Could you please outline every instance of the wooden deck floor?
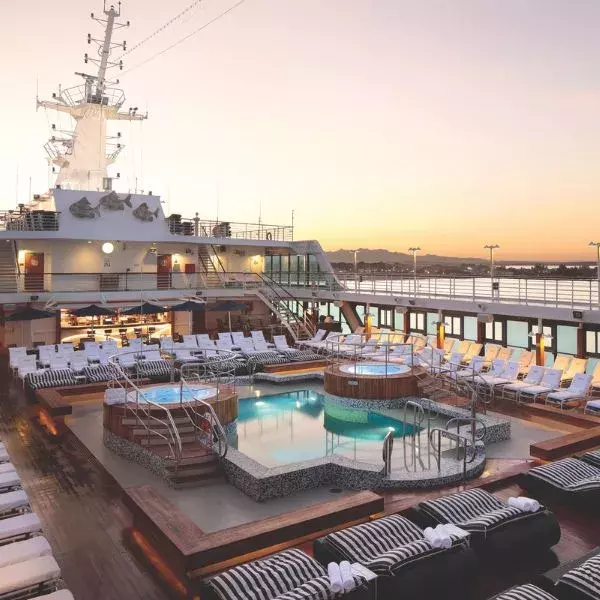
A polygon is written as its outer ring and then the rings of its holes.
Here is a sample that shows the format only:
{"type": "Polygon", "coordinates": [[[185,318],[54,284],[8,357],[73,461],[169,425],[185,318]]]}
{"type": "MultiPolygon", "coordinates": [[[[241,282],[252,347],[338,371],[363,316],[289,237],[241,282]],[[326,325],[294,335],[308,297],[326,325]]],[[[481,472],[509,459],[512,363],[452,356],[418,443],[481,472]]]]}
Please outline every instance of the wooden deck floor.
{"type": "MultiPolygon", "coordinates": [[[[19,472],[34,509],[42,521],[44,532],[62,569],[64,579],[77,600],[160,600],[170,598],[169,593],[131,553],[125,545],[123,532],[130,524],[130,515],[122,503],[120,489],[79,443],[70,437],[59,439],[50,437],[37,423],[33,409],[20,392],[10,388],[3,371],[0,380],[0,438],[6,443],[12,460],[19,472]]],[[[483,600],[512,585],[532,580],[538,574],[560,562],[565,562],[581,556],[600,545],[600,520],[591,514],[552,504],[562,526],[562,539],[553,552],[530,564],[491,564],[484,566],[475,574],[476,582],[472,597],[464,600],[483,600]]],[[[489,482],[526,468],[524,461],[489,460],[485,476],[489,482]]],[[[423,498],[423,493],[385,492],[386,511],[399,511],[423,498]]],[[[522,493],[514,480],[495,483],[493,491],[503,498],[522,493]]],[[[461,488],[447,488],[446,493],[461,488]]]]}
{"type": "Polygon", "coordinates": [[[33,410],[21,393],[10,390],[3,371],[0,386],[0,437],[5,444],[31,501],[34,510],[41,519],[44,533],[51,545],[66,582],[77,600],[166,600],[170,596],[153,577],[143,564],[139,563],[124,545],[123,532],[129,525],[130,515],[122,503],[120,489],[79,443],[71,438],[61,441],[51,437],[37,423],[33,410]]]}

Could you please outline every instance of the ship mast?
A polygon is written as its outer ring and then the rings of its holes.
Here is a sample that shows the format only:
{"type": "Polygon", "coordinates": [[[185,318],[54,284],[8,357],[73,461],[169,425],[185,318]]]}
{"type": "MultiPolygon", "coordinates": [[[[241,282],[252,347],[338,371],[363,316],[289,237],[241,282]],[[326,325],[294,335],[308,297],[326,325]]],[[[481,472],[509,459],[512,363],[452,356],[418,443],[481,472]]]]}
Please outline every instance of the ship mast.
{"type": "Polygon", "coordinates": [[[97,191],[111,189],[111,181],[107,173],[107,167],[114,162],[124,146],[120,142],[121,134],[117,134],[116,141],[107,141],[107,120],[144,120],[148,115],[137,114],[138,108],[129,108],[127,112],[121,110],[125,100],[124,92],[116,87],[120,81],[108,81],[107,76],[109,69],[123,69],[123,60],[111,61],[111,53],[117,48],[126,51],[126,42],[113,42],[113,35],[116,30],[129,26],[129,21],[123,22],[117,21],[121,14],[121,4],[108,6],[104,0],[103,15],[98,17],[91,13],[91,19],[104,26],[103,38],[94,38],[91,33],[87,33],[87,43],[98,46],[98,58],[84,53],[84,62],[94,64],[99,68],[96,75],[80,72],[74,73],[84,79],[84,84],[65,89],[60,88],[51,101],[37,99],[37,106],[68,114],[76,121],[74,131],[59,131],[52,124],[52,135],[45,147],[49,162],[60,169],[55,186],[70,189],[97,191]]]}

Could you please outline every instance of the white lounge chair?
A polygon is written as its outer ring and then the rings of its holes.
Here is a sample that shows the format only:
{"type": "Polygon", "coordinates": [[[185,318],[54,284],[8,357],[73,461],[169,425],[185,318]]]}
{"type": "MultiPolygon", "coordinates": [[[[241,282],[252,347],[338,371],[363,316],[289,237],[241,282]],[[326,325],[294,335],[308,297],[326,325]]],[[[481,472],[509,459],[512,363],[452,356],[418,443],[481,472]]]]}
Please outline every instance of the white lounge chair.
{"type": "Polygon", "coordinates": [[[160,346],[162,350],[168,352],[172,352],[173,346],[173,338],[170,336],[162,336],[160,339],[160,346]]]}
{"type": "Polygon", "coordinates": [[[214,341],[209,338],[211,337],[207,334],[196,334],[197,344],[200,348],[204,345],[210,344],[214,345],[214,341]]]}
{"type": "Polygon", "coordinates": [[[9,456],[5,446],[1,441],[0,444],[0,463],[3,463],[9,461],[9,456]]]}
{"type": "Polygon", "coordinates": [[[484,356],[473,356],[469,362],[469,366],[466,368],[458,370],[455,375],[457,380],[465,378],[473,378],[476,374],[480,373],[483,368],[485,364],[484,356]]]}
{"type": "Polygon", "coordinates": [[[59,582],[61,571],[53,556],[48,555],[35,558],[19,563],[0,568],[0,599],[15,597],[30,598],[31,594],[55,591],[59,582]]]}
{"type": "Polygon", "coordinates": [[[262,330],[255,330],[251,331],[251,336],[254,342],[261,342],[265,344],[270,348],[274,348],[274,344],[272,343],[267,342],[264,336],[264,334],[262,330]]]}
{"type": "Polygon", "coordinates": [[[0,568],[19,563],[43,556],[48,556],[52,555],[52,550],[46,538],[42,536],[36,536],[28,539],[3,546],[0,552],[0,568]]]}
{"type": "Polygon", "coordinates": [[[16,471],[15,467],[14,466],[11,462],[5,462],[0,464],[0,474],[7,473],[7,472],[16,471]]]}
{"type": "Polygon", "coordinates": [[[19,540],[28,538],[41,532],[41,522],[35,513],[30,512],[25,514],[15,516],[0,520],[0,545],[19,540]]]}
{"type": "Polygon", "coordinates": [[[245,337],[244,332],[237,331],[231,333],[232,341],[233,339],[233,344],[235,347],[239,347],[239,343],[240,341],[245,339],[245,337]]]}
{"type": "Polygon", "coordinates": [[[57,370],[68,369],[69,367],[68,363],[66,358],[61,356],[55,356],[50,359],[49,365],[51,370],[57,370]]]}
{"type": "MultiPolygon", "coordinates": [[[[286,337],[283,335],[276,335],[272,337],[275,344],[275,349],[279,352],[283,354],[296,354],[300,351],[298,349],[292,348],[288,345],[286,337]]],[[[256,343],[255,346],[256,349],[256,343]]]]}
{"type": "Polygon", "coordinates": [[[9,516],[13,516],[20,513],[28,512],[30,508],[29,504],[29,500],[25,491],[23,490],[17,490],[9,492],[0,493],[0,519],[3,519],[9,516]]]}
{"type": "Polygon", "coordinates": [[[585,374],[587,366],[587,359],[583,358],[573,358],[564,372],[561,382],[564,386],[572,381],[576,374],[585,374]]]}
{"type": "Polygon", "coordinates": [[[584,400],[588,396],[592,382],[592,374],[576,373],[573,377],[567,390],[561,390],[549,393],[546,397],[546,402],[552,404],[558,404],[561,409],[567,404],[576,401],[584,400]]]}
{"type": "Polygon", "coordinates": [[[21,480],[19,476],[15,470],[11,470],[0,474],[0,493],[7,492],[21,488],[21,480]]]}
{"type": "Polygon", "coordinates": [[[321,343],[325,338],[327,334],[327,330],[322,329],[318,329],[314,336],[311,339],[299,341],[297,344],[299,346],[304,346],[311,347],[314,345],[320,346],[321,343]]]}
{"type": "Polygon", "coordinates": [[[462,340],[455,344],[452,349],[451,353],[445,355],[446,360],[450,360],[451,355],[456,353],[460,354],[464,357],[467,353],[469,349],[473,342],[469,340],[462,340]]]}
{"type": "Polygon", "coordinates": [[[518,401],[530,401],[534,402],[539,398],[555,391],[559,391],[563,372],[557,369],[546,369],[543,377],[539,385],[529,386],[522,389],[519,394],[518,401]]]}
{"type": "Polygon", "coordinates": [[[71,359],[69,367],[73,372],[78,373],[82,371],[85,366],[86,368],[89,364],[87,356],[82,352],[76,352],[71,359]]]}
{"type": "Polygon", "coordinates": [[[537,365],[532,365],[527,374],[523,380],[506,385],[502,387],[503,398],[518,400],[518,397],[521,391],[526,388],[539,385],[543,378],[546,371],[545,367],[537,365]]]}
{"type": "Polygon", "coordinates": [[[188,348],[191,347],[197,347],[198,343],[196,335],[184,335],[183,338],[183,342],[188,348]]]}
{"type": "Polygon", "coordinates": [[[233,346],[233,340],[230,332],[219,332],[218,335],[218,340],[224,341],[224,342],[229,344],[229,346],[233,346]]]}
{"type": "Polygon", "coordinates": [[[9,353],[9,365],[11,370],[16,370],[18,363],[22,361],[27,356],[27,349],[24,347],[13,347],[8,349],[9,353]]]}
{"type": "Polygon", "coordinates": [[[504,367],[500,367],[499,372],[494,375],[494,365],[493,363],[492,368],[488,373],[480,374],[477,378],[477,380],[483,380],[488,386],[493,387],[510,384],[517,382],[519,374],[520,366],[517,361],[513,361],[505,362],[495,358],[494,364],[498,360],[499,363],[504,362],[504,367]]]}

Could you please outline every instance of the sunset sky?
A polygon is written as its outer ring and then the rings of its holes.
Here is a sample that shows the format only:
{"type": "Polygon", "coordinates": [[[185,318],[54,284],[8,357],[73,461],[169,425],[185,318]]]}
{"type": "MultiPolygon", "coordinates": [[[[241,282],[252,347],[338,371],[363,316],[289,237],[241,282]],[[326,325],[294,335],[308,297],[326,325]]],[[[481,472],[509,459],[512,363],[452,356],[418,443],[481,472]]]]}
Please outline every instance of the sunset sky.
{"type": "MultiPolygon", "coordinates": [[[[141,63],[234,4],[236,0],[208,0],[126,57],[121,83],[128,96],[127,105],[150,111],[150,119],[143,124],[120,124],[126,148],[119,163],[122,191],[137,186],[165,197],[165,211],[235,220],[274,223],[289,223],[294,208],[297,238],[319,239],[326,249],[369,247],[401,251],[418,244],[425,253],[485,257],[484,243],[500,243],[499,259],[595,259],[587,242],[600,239],[600,1],[592,0],[247,0],[230,14],[172,50],[138,67],[141,63]]],[[[2,209],[27,199],[30,176],[34,193],[49,187],[43,148],[49,123],[67,124],[35,108],[36,84],[42,97],[49,98],[60,82],[65,88],[82,81],[72,73],[94,67],[83,64],[87,33],[102,34],[88,14],[101,11],[101,0],[24,0],[3,6],[2,61],[2,138],[0,172],[4,185],[2,209]]],[[[117,33],[131,47],[192,2],[187,0],[123,0],[123,18],[131,20],[131,28],[117,33]]]]}

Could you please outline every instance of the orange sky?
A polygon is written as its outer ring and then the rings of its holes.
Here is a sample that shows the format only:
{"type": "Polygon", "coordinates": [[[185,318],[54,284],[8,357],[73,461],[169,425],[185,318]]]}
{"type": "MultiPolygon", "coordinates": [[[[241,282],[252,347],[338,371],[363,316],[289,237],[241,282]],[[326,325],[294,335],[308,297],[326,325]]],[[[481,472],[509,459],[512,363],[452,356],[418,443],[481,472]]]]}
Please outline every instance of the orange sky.
{"type": "MultiPolygon", "coordinates": [[[[126,57],[122,81],[131,105],[150,110],[151,119],[142,125],[120,125],[126,147],[118,166],[122,190],[138,187],[164,196],[167,211],[244,221],[289,223],[294,208],[298,238],[318,238],[326,249],[371,247],[403,251],[416,243],[427,253],[484,257],[483,244],[500,243],[499,259],[594,259],[587,242],[600,238],[600,179],[597,175],[600,152],[600,5],[596,0],[411,0],[248,0],[240,8],[175,49],[136,69],[138,64],[195,29],[235,2],[207,1],[126,57]]],[[[56,116],[34,111],[36,79],[42,96],[48,97],[60,81],[65,87],[79,82],[72,72],[90,67],[82,62],[87,31],[98,33],[88,14],[101,9],[99,0],[62,0],[57,3],[36,3],[36,20],[31,19],[31,2],[11,3],[4,8],[5,22],[11,23],[0,38],[3,66],[3,142],[0,152],[0,175],[6,183],[2,209],[27,198],[30,175],[33,191],[42,191],[49,184],[41,147],[56,116]]],[[[124,0],[123,13],[133,23],[125,36],[131,48],[192,1],[124,0]]]]}

